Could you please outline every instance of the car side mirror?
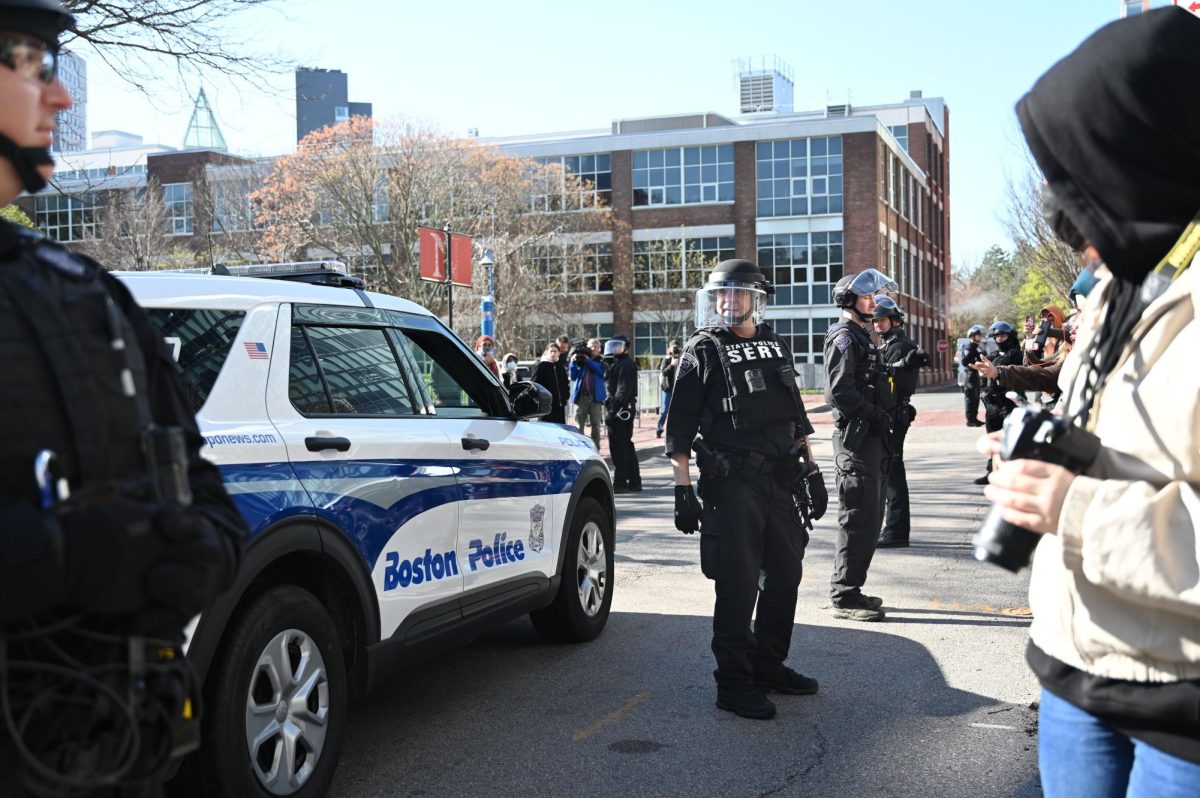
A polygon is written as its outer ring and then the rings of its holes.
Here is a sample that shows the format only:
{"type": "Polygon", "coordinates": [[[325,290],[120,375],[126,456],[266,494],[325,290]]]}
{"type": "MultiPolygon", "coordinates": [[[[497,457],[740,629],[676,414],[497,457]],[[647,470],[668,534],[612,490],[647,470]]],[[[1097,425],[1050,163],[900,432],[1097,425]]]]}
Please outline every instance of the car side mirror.
{"type": "Polygon", "coordinates": [[[514,381],[508,388],[513,414],[518,419],[535,419],[545,416],[552,410],[552,397],[549,391],[540,384],[529,381],[514,381]]]}

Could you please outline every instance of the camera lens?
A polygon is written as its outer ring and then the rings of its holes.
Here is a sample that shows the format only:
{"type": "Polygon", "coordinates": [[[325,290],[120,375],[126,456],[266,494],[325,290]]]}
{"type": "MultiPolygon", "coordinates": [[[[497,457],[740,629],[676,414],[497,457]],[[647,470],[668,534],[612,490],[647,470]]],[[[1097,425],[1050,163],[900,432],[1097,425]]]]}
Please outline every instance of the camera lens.
{"type": "Polygon", "coordinates": [[[994,506],[973,540],[975,558],[980,561],[994,564],[1016,573],[1031,563],[1034,552],[1042,536],[1003,520],[999,506],[994,506]]]}

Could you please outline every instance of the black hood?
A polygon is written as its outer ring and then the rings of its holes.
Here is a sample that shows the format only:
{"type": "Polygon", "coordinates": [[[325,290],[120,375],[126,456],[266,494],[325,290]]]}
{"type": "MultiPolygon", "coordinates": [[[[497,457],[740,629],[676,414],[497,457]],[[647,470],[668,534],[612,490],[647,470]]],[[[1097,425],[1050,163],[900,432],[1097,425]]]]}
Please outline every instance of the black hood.
{"type": "Polygon", "coordinates": [[[1168,252],[1200,209],[1200,59],[1200,19],[1182,8],[1170,7],[1147,12],[1105,25],[1044,74],[1017,104],[1016,111],[1025,139],[1053,194],[1067,214],[1118,278],[1140,281],[1168,252]]]}

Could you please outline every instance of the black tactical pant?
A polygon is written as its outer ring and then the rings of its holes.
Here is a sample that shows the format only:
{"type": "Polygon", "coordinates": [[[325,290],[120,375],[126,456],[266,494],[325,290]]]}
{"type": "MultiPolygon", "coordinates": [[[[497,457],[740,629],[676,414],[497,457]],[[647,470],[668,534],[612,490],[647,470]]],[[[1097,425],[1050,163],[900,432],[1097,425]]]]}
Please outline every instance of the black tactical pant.
{"type": "Polygon", "coordinates": [[[897,414],[892,442],[892,454],[886,477],[886,496],[883,531],[889,538],[908,540],[910,533],[910,507],[903,448],[905,440],[911,424],[910,417],[916,412],[906,403],[897,414]]]}
{"type": "Polygon", "coordinates": [[[844,430],[835,428],[832,436],[839,503],[838,516],[839,528],[835,539],[834,570],[831,586],[831,599],[834,606],[854,606],[859,600],[880,532],[885,498],[886,471],[889,458],[882,437],[873,431],[866,435],[854,451],[844,445],[844,430]]]}
{"type": "Polygon", "coordinates": [[[978,379],[978,375],[974,373],[968,377],[967,382],[964,387],[965,411],[965,417],[968,422],[973,422],[978,420],[978,413],[980,398],[980,387],[978,379]],[[974,380],[970,379],[972,375],[976,378],[974,380]]]}
{"type": "MultiPolygon", "coordinates": [[[[985,402],[985,431],[990,433],[1002,429],[1004,421],[1014,408],[1013,405],[1006,401],[995,403],[985,402]]],[[[987,461],[987,471],[989,474],[992,470],[992,461],[990,457],[987,461]]]]}
{"type": "Polygon", "coordinates": [[[613,461],[613,479],[614,487],[630,487],[637,488],[641,487],[640,468],[632,438],[633,434],[633,419],[622,420],[610,414],[606,419],[609,438],[610,453],[613,461]]]}
{"type": "Polygon", "coordinates": [[[701,527],[701,565],[704,575],[715,582],[712,649],[718,666],[715,674],[719,687],[752,681],[755,673],[777,669],[788,656],[804,553],[809,533],[795,521],[789,487],[773,476],[744,473],[730,475],[714,485],[702,481],[704,509],[701,527]]]}

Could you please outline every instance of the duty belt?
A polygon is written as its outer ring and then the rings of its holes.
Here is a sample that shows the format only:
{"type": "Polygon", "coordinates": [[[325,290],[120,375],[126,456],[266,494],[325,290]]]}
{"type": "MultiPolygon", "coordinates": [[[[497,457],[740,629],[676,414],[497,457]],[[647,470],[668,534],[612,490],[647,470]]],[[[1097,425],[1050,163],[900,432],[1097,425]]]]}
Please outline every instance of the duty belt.
{"type": "Polygon", "coordinates": [[[721,451],[719,453],[727,457],[730,467],[730,473],[745,473],[755,475],[773,475],[781,469],[789,465],[787,457],[769,457],[758,452],[743,452],[721,451]]]}

